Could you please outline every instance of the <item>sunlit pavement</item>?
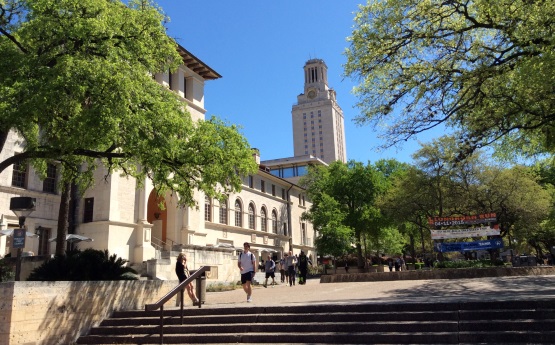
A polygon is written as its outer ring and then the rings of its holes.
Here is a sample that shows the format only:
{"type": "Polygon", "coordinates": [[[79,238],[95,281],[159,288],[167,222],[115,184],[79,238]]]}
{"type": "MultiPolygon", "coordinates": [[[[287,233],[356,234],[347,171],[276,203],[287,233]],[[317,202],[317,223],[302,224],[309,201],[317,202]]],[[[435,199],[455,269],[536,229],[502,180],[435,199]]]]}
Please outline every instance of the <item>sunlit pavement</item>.
{"type": "Polygon", "coordinates": [[[291,287],[281,283],[273,288],[269,285],[266,289],[261,284],[253,288],[253,303],[246,303],[246,293],[240,288],[232,291],[218,292],[208,292],[203,307],[215,308],[220,307],[235,307],[239,305],[265,306],[334,303],[341,304],[408,302],[437,302],[526,299],[555,299],[555,275],[545,275],[541,276],[505,277],[465,279],[408,280],[373,282],[334,283],[320,284],[320,279],[309,279],[306,285],[296,285],[291,287]]]}

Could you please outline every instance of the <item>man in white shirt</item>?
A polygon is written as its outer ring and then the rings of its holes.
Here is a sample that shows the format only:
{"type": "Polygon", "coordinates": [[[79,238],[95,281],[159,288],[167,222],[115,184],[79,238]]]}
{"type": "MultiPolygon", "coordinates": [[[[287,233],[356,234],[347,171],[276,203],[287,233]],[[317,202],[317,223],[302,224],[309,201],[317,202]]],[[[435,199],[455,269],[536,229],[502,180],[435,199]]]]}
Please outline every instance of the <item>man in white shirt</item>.
{"type": "Polygon", "coordinates": [[[244,250],[239,256],[238,262],[238,266],[240,270],[241,276],[241,281],[243,288],[247,295],[247,302],[252,302],[252,290],[251,283],[255,273],[256,262],[254,254],[250,252],[250,245],[247,241],[244,244],[244,250]]]}
{"type": "Polygon", "coordinates": [[[289,285],[290,287],[294,285],[295,285],[295,270],[297,262],[297,258],[293,255],[292,251],[289,251],[289,253],[286,259],[286,264],[288,268],[289,285]]]}

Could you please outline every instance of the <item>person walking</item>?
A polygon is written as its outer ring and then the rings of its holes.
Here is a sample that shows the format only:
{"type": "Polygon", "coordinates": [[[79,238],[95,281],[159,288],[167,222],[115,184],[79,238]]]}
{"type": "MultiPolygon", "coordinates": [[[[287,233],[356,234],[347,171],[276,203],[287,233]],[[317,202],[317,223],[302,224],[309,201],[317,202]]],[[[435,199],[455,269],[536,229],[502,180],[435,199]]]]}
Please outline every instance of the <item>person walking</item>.
{"type": "Polygon", "coordinates": [[[292,251],[289,251],[289,253],[286,259],[286,263],[288,271],[289,284],[290,288],[291,286],[295,285],[295,276],[296,278],[295,271],[295,267],[297,262],[295,256],[293,256],[292,251]]]}
{"type": "Polygon", "coordinates": [[[303,285],[306,284],[307,273],[308,269],[308,264],[312,265],[311,261],[301,249],[301,252],[298,258],[298,265],[300,273],[299,284],[303,285]]]}
{"type": "Polygon", "coordinates": [[[247,302],[252,302],[252,280],[254,277],[256,266],[256,262],[254,254],[250,250],[250,245],[247,241],[244,244],[244,251],[239,254],[238,265],[241,275],[241,281],[243,289],[247,295],[247,302]]]}
{"type": "MultiPolygon", "coordinates": [[[[186,280],[190,275],[186,262],[186,258],[184,253],[180,253],[177,258],[175,269],[175,272],[178,278],[180,283],[186,280]]],[[[195,293],[195,290],[193,285],[191,281],[191,283],[187,284],[185,288],[189,297],[193,302],[193,303],[198,305],[199,301],[195,293]]],[[[180,293],[176,302],[176,306],[180,306],[180,293]]]]}
{"type": "Polygon", "coordinates": [[[272,279],[272,288],[274,287],[275,283],[275,263],[272,259],[270,255],[269,254],[265,263],[265,283],[263,284],[264,288],[267,288],[267,283],[269,278],[271,277],[272,279]]]}
{"type": "MultiPolygon", "coordinates": [[[[284,283],[285,281],[285,260],[283,257],[279,262],[279,267],[281,283],[284,283]]],[[[285,255],[287,255],[286,253],[285,255]]]]}

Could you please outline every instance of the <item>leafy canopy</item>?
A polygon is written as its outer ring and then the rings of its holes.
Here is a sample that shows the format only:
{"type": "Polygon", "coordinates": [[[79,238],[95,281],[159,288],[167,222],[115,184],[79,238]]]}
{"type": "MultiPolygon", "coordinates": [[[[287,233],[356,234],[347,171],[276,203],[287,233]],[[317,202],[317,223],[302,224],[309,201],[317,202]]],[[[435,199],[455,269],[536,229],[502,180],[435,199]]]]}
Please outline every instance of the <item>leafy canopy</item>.
{"type": "Polygon", "coordinates": [[[375,0],[360,6],[355,18],[354,28],[346,54],[345,75],[357,78],[360,82],[355,91],[359,98],[358,106],[362,112],[357,123],[385,127],[383,147],[395,145],[419,133],[443,124],[455,130],[462,159],[478,148],[494,143],[500,143],[522,153],[553,152],[555,144],[555,1],[503,0],[444,1],[434,0],[375,0]]]}
{"type": "Polygon", "coordinates": [[[5,134],[11,129],[25,139],[25,149],[0,163],[0,172],[13,163],[26,160],[31,161],[39,171],[44,171],[47,162],[62,162],[64,183],[77,177],[85,184],[91,183],[93,171],[101,164],[110,172],[117,170],[140,181],[149,176],[160,193],[169,190],[178,192],[182,205],[194,205],[193,191],[199,188],[211,196],[241,188],[240,176],[256,171],[249,145],[236,128],[214,118],[205,121],[193,122],[182,100],[174,93],[155,81],[152,75],[175,70],[182,61],[176,42],[166,34],[164,23],[166,19],[160,9],[152,1],[84,0],[0,0],[0,128],[0,150],[5,142],[5,134]]]}
{"type": "Polygon", "coordinates": [[[309,168],[308,174],[299,182],[307,188],[307,194],[312,202],[310,210],[305,214],[305,218],[310,220],[315,228],[319,233],[316,243],[318,250],[334,255],[348,247],[347,241],[351,239],[355,244],[360,267],[364,267],[361,242],[363,232],[379,218],[379,211],[375,207],[376,198],[384,188],[383,174],[370,164],[366,166],[359,162],[351,161],[347,163],[336,161],[331,163],[329,167],[318,166],[309,168]]]}

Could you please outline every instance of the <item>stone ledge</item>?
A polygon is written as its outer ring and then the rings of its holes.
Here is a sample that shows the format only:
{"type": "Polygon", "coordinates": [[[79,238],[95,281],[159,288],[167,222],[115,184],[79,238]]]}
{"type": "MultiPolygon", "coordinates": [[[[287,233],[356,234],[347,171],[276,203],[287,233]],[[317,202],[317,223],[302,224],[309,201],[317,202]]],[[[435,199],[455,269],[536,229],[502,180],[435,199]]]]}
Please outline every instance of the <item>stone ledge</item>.
{"type": "Polygon", "coordinates": [[[452,269],[417,270],[393,272],[363,273],[338,274],[332,275],[322,275],[320,278],[320,283],[362,282],[381,281],[408,280],[452,279],[464,279],[509,276],[527,276],[550,275],[555,275],[555,266],[533,266],[531,267],[510,267],[474,268],[452,269]]]}

